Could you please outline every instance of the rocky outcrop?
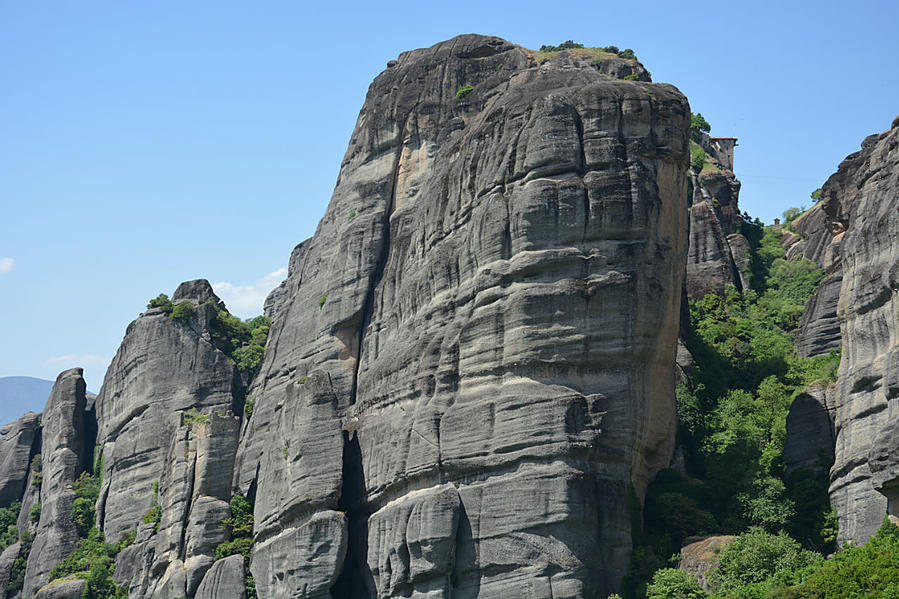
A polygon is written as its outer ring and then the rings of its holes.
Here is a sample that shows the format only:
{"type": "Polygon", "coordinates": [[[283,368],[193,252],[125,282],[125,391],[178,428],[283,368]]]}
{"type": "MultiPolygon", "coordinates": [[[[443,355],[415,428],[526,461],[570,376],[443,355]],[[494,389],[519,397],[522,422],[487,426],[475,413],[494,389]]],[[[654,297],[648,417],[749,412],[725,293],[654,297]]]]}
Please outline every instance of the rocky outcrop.
{"type": "Polygon", "coordinates": [[[75,547],[79,538],[79,533],[71,517],[75,494],[72,487],[79,475],[90,467],[93,445],[90,435],[91,427],[87,421],[85,393],[86,388],[81,367],[61,373],[57,379],[42,416],[43,438],[43,466],[41,490],[41,513],[26,569],[24,587],[26,592],[48,582],[48,576],[54,565],[66,557],[75,547]]]}
{"type": "Polygon", "coordinates": [[[31,461],[40,438],[40,416],[32,412],[28,412],[16,421],[5,426],[0,431],[0,506],[6,506],[22,498],[29,475],[31,461]]]}
{"type": "Polygon", "coordinates": [[[672,373],[685,254],[688,105],[672,87],[610,79],[585,62],[566,56],[532,67],[524,51],[501,39],[469,35],[403,55],[373,82],[352,137],[331,203],[314,237],[295,250],[288,279],[268,304],[273,323],[263,365],[250,391],[256,407],[242,434],[234,483],[242,492],[255,494],[256,542],[251,567],[261,597],[485,596],[602,597],[616,589],[627,566],[630,546],[629,492],[641,497],[651,473],[669,463],[674,431],[673,379],[672,373]]]}
{"type": "Polygon", "coordinates": [[[738,204],[740,184],[732,171],[711,168],[698,173],[691,170],[692,194],[689,218],[689,247],[685,283],[687,294],[693,298],[700,298],[709,293],[723,295],[726,286],[732,285],[741,290],[749,287],[748,272],[750,249],[748,241],[740,232],[742,218],[738,204]]]}
{"type": "Polygon", "coordinates": [[[708,576],[712,570],[718,566],[718,554],[737,537],[730,535],[722,535],[703,538],[688,538],[680,551],[680,559],[678,563],[678,569],[693,574],[704,589],[711,590],[708,576]]]}
{"type": "Polygon", "coordinates": [[[35,599],[82,599],[85,590],[86,584],[85,580],[75,579],[65,579],[54,581],[43,587],[35,594],[35,599]]]}
{"type": "Polygon", "coordinates": [[[166,459],[184,411],[195,410],[204,413],[238,411],[242,405],[241,381],[236,366],[215,344],[215,319],[222,305],[205,279],[181,284],[171,300],[175,303],[188,302],[194,309],[186,318],[174,319],[161,308],[150,308],[129,325],[124,339],[109,368],[95,406],[99,426],[98,442],[103,458],[103,484],[98,505],[98,520],[110,542],[115,542],[125,533],[136,528],[153,503],[153,486],[163,479],[169,465],[166,459]]]}
{"type": "Polygon", "coordinates": [[[245,561],[243,556],[235,555],[217,561],[209,570],[203,579],[193,599],[246,599],[245,576],[245,561]]]}
{"type": "Polygon", "coordinates": [[[230,414],[213,412],[207,416],[182,414],[180,425],[174,433],[165,457],[166,468],[154,493],[160,507],[160,521],[157,527],[140,529],[138,542],[117,557],[117,580],[128,586],[130,599],[144,598],[173,599],[180,597],[193,597],[202,579],[213,563],[215,547],[228,539],[228,534],[221,524],[230,514],[231,477],[239,430],[239,419],[230,414]]]}
{"type": "Polygon", "coordinates": [[[831,504],[839,511],[840,541],[864,542],[880,526],[887,508],[887,498],[875,490],[874,484],[887,489],[891,470],[885,457],[895,453],[894,420],[899,414],[899,343],[897,290],[899,286],[899,223],[896,216],[899,185],[899,123],[895,121],[891,130],[865,139],[860,152],[850,155],[823,187],[823,208],[830,219],[845,228],[840,245],[842,280],[837,310],[842,330],[842,356],[836,390],[836,448],[830,488],[831,504]],[[872,470],[878,472],[876,483],[872,479],[872,470]]]}

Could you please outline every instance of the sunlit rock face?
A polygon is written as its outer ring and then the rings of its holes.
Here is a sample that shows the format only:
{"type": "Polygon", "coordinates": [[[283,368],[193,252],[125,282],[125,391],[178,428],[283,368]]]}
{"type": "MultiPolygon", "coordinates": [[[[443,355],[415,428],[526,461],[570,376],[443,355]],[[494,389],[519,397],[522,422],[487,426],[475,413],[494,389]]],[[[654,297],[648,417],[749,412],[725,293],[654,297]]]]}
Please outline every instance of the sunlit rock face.
{"type": "Polygon", "coordinates": [[[839,251],[841,256],[842,276],[837,307],[842,339],[842,357],[836,389],[835,414],[836,448],[830,488],[831,502],[839,513],[840,541],[865,542],[881,524],[887,509],[887,497],[895,484],[895,462],[899,453],[894,430],[899,414],[899,302],[895,296],[899,284],[899,128],[895,121],[893,128],[881,134],[871,136],[863,142],[861,151],[847,157],[823,187],[823,208],[830,220],[841,225],[839,251]],[[875,485],[887,494],[877,493],[875,485]]]}
{"type": "Polygon", "coordinates": [[[256,406],[242,433],[233,486],[255,498],[256,545],[251,565],[260,597],[604,597],[616,588],[628,565],[631,537],[629,498],[640,499],[653,472],[669,463],[674,433],[673,369],[687,241],[687,134],[690,112],[685,98],[671,86],[616,80],[565,54],[540,66],[523,49],[498,38],[468,35],[399,56],[372,84],[349,145],[333,197],[314,237],[295,248],[287,279],[266,305],[274,321],[261,370],[249,392],[256,406]]]}

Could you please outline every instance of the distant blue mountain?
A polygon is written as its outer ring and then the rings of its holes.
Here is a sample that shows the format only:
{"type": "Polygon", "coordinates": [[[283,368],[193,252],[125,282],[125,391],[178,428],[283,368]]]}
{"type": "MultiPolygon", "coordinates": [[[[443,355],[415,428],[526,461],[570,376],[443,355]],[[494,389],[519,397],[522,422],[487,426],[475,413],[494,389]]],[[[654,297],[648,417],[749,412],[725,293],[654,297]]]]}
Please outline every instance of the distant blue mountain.
{"type": "Polygon", "coordinates": [[[8,377],[0,377],[0,427],[10,422],[17,420],[20,416],[29,411],[39,412],[43,410],[54,383],[53,381],[23,376],[12,376],[8,377]]]}

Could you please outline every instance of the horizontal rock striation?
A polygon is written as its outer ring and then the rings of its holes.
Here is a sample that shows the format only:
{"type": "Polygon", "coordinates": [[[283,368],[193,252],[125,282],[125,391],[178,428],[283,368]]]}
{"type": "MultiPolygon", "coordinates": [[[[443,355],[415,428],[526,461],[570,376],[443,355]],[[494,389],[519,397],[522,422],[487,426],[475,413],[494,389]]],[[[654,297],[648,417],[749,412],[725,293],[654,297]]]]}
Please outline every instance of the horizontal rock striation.
{"type": "Polygon", "coordinates": [[[525,51],[499,38],[469,35],[401,55],[371,86],[344,159],[333,198],[314,237],[295,249],[288,278],[266,305],[273,322],[263,364],[251,388],[255,409],[241,436],[233,485],[255,499],[256,543],[251,566],[260,597],[342,597],[457,596],[604,597],[616,588],[628,564],[631,528],[627,497],[642,496],[651,473],[669,463],[674,431],[673,372],[686,244],[687,102],[673,87],[613,79],[565,53],[542,65],[530,66],[525,51]]]}
{"type": "Polygon", "coordinates": [[[899,214],[899,122],[898,118],[891,130],[865,139],[861,151],[847,157],[823,187],[823,203],[829,218],[846,226],[840,245],[842,280],[837,309],[842,331],[842,358],[838,376],[836,398],[836,442],[835,463],[831,472],[830,497],[840,519],[840,541],[865,542],[881,524],[887,508],[887,497],[875,491],[874,484],[884,489],[892,485],[890,457],[897,455],[895,421],[899,416],[899,332],[897,328],[899,309],[896,292],[899,287],[899,214]],[[872,479],[872,471],[876,473],[876,484],[872,479]]]}
{"type": "Polygon", "coordinates": [[[34,450],[40,439],[40,415],[29,412],[16,421],[7,425],[0,430],[0,506],[5,506],[22,498],[29,475],[31,461],[34,454],[34,450]]]}
{"type": "Polygon", "coordinates": [[[740,185],[733,172],[725,170],[710,169],[698,173],[691,171],[691,179],[693,192],[689,214],[689,240],[685,284],[687,294],[692,298],[701,298],[709,293],[716,293],[723,296],[726,286],[732,285],[740,290],[749,288],[748,276],[750,251],[749,241],[740,233],[741,214],[738,205],[740,185]]]}
{"type": "Polygon", "coordinates": [[[173,302],[189,302],[194,309],[189,318],[176,320],[159,308],[149,309],[129,325],[124,339],[108,370],[95,406],[98,425],[98,443],[103,459],[102,487],[98,507],[98,521],[110,542],[115,542],[125,533],[136,528],[152,505],[154,483],[161,481],[169,464],[165,458],[184,411],[195,410],[205,413],[235,411],[242,405],[241,380],[236,366],[214,343],[214,322],[221,303],[205,280],[183,283],[173,295],[173,302]]]}

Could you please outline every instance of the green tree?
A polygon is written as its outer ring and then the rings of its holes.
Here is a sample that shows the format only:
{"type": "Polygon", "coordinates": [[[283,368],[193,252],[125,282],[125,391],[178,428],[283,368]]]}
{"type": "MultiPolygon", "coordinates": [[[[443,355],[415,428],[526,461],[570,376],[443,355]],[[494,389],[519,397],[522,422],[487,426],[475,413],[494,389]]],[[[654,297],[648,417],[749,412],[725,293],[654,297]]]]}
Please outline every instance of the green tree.
{"type": "Polygon", "coordinates": [[[651,582],[647,587],[646,594],[647,599],[703,599],[709,596],[702,588],[696,579],[692,574],[673,568],[666,568],[656,571],[651,582]]]}
{"type": "Polygon", "coordinates": [[[711,129],[711,126],[705,118],[700,113],[691,114],[691,124],[690,128],[692,140],[698,143],[701,138],[701,133],[709,133],[711,129]]]}

